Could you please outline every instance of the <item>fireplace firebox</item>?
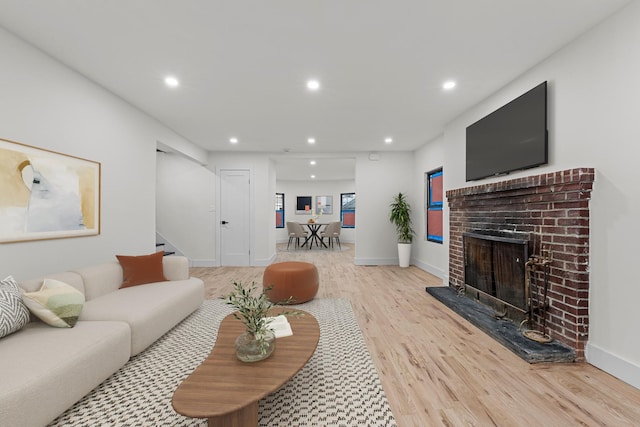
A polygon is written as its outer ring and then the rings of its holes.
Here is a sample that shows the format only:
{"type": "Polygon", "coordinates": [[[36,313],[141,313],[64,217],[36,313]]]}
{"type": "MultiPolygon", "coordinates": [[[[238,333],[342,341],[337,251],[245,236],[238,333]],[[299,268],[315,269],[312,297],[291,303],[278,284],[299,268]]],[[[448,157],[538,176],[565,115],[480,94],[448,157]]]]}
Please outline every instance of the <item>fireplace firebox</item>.
{"type": "Polygon", "coordinates": [[[506,317],[517,322],[523,321],[528,310],[528,303],[525,266],[529,256],[529,240],[527,236],[497,231],[478,230],[478,231],[463,233],[464,272],[465,292],[468,297],[474,298],[494,308],[498,317],[506,317]]]}

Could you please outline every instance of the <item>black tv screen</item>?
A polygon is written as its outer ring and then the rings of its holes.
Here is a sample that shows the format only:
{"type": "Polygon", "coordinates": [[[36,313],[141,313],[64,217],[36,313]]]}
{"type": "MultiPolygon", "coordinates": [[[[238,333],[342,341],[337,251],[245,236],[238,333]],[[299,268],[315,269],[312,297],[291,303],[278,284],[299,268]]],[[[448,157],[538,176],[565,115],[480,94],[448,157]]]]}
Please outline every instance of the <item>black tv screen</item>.
{"type": "Polygon", "coordinates": [[[471,181],[546,164],[548,160],[547,115],[547,82],[545,81],[512,101],[466,128],[466,180],[471,181]]]}

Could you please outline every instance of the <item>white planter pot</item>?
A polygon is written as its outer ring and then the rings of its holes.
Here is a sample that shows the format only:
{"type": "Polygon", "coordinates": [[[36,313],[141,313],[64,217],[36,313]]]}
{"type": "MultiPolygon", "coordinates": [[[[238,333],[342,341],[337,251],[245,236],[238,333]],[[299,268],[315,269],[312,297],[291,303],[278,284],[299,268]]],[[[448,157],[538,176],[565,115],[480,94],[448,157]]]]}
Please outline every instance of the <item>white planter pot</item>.
{"type": "Polygon", "coordinates": [[[398,243],[398,247],[399,265],[401,267],[409,267],[410,263],[411,251],[411,246],[413,246],[409,243],[398,243]]]}

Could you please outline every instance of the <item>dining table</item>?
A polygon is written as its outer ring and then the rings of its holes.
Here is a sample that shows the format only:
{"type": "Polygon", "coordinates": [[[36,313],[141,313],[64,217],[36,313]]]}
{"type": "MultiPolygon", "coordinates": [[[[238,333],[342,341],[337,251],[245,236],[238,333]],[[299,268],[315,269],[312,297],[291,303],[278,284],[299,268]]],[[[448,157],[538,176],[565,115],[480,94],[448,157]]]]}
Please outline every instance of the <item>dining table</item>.
{"type": "Polygon", "coordinates": [[[308,248],[311,249],[315,241],[317,247],[323,246],[325,248],[329,248],[324,242],[322,238],[320,237],[319,232],[322,227],[327,225],[329,223],[318,223],[320,222],[312,222],[302,223],[309,229],[311,234],[305,239],[305,242],[300,246],[304,247],[307,243],[309,244],[308,248]]]}

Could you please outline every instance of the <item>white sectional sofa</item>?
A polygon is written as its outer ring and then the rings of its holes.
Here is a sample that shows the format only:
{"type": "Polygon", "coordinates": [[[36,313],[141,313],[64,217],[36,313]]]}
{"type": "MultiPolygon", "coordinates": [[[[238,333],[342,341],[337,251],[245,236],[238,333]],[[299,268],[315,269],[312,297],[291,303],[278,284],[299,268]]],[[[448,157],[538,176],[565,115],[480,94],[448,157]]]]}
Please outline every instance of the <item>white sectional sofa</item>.
{"type": "MultiPolygon", "coordinates": [[[[37,427],[46,425],[119,369],[133,356],[142,351],[201,305],[204,298],[204,285],[200,279],[189,277],[188,259],[178,256],[167,256],[162,259],[162,268],[166,281],[134,286],[120,289],[123,279],[123,270],[117,261],[66,272],[52,274],[45,277],[65,282],[84,293],[85,302],[77,322],[73,328],[58,328],[47,325],[32,316],[31,322],[19,331],[0,339],[0,426],[25,427],[37,427]]],[[[44,278],[20,282],[20,286],[27,292],[39,290],[44,278]]]]}

